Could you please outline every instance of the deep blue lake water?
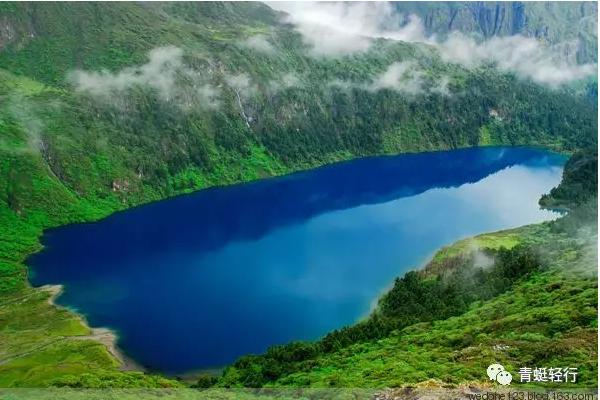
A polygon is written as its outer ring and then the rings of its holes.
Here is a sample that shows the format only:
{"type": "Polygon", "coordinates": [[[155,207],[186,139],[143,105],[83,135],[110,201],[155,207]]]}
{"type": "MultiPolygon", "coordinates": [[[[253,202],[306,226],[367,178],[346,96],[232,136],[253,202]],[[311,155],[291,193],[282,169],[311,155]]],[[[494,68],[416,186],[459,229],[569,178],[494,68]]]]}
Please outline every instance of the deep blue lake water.
{"type": "Polygon", "coordinates": [[[30,258],[33,285],[64,284],[65,292],[57,301],[84,314],[92,326],[107,326],[119,332],[119,344],[126,354],[149,368],[171,373],[221,366],[245,354],[263,352],[268,346],[300,339],[316,339],[331,330],[352,323],[367,315],[378,297],[396,277],[423,264],[439,247],[468,236],[555,218],[556,214],[538,209],[538,198],[559,183],[565,157],[537,149],[492,147],[355,160],[281,177],[221,188],[214,188],[121,212],[96,223],[73,225],[47,231],[41,239],[46,249],[30,258]]]}

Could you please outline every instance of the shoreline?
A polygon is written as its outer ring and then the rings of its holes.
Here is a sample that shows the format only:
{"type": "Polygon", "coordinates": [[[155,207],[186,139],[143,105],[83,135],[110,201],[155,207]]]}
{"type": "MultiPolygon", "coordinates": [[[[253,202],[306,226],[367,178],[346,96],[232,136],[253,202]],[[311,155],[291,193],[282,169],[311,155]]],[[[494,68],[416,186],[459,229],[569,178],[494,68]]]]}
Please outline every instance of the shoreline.
{"type": "MultiPolygon", "coordinates": [[[[56,299],[64,292],[64,286],[60,284],[50,284],[34,287],[27,277],[27,282],[32,289],[45,291],[50,294],[47,301],[52,306],[66,310],[77,318],[85,328],[89,330],[89,334],[77,336],[64,336],[64,340],[91,340],[102,344],[110,355],[118,362],[118,371],[138,371],[146,373],[154,372],[164,377],[175,378],[180,378],[184,380],[193,379],[197,376],[204,373],[212,373],[224,369],[227,365],[215,367],[203,368],[176,374],[170,374],[159,371],[153,371],[149,370],[124,354],[117,344],[118,338],[118,333],[108,327],[91,327],[83,314],[76,310],[56,303],[56,299]]],[[[316,169],[325,168],[336,164],[371,158],[382,158],[429,153],[447,152],[451,151],[501,147],[518,148],[527,148],[547,151],[566,156],[567,152],[549,146],[539,145],[509,145],[499,144],[486,146],[467,146],[450,149],[440,149],[392,154],[382,154],[338,160],[296,170],[285,171],[281,174],[277,173],[273,175],[247,181],[231,182],[203,187],[186,191],[162,198],[152,199],[148,201],[133,205],[128,205],[121,209],[113,210],[106,215],[85,221],[74,222],[43,229],[38,239],[41,245],[41,239],[47,231],[75,224],[92,224],[116,214],[129,211],[133,209],[173,199],[177,197],[189,196],[201,191],[255,182],[266,179],[274,179],[316,169]]],[[[490,232],[484,232],[454,241],[439,248],[426,258],[424,262],[413,270],[425,270],[432,261],[434,256],[442,250],[464,240],[472,240],[478,237],[508,230],[514,230],[532,224],[527,224],[519,226],[490,232]]],[[[368,318],[376,308],[380,298],[393,287],[395,281],[391,281],[372,301],[368,311],[359,321],[368,318]]],[[[43,243],[41,248],[27,255],[23,264],[29,269],[26,260],[33,254],[44,249],[43,243]]]]}
{"type": "MultiPolygon", "coordinates": [[[[92,224],[108,218],[116,214],[127,212],[137,208],[171,200],[178,197],[189,196],[196,194],[201,191],[224,188],[232,186],[249,184],[264,180],[281,178],[287,176],[303,173],[340,164],[362,160],[380,158],[391,158],[399,156],[406,156],[433,153],[439,153],[466,150],[497,148],[521,148],[545,151],[563,156],[568,158],[573,152],[547,144],[506,144],[476,145],[459,146],[452,148],[438,148],[423,150],[410,150],[397,153],[379,153],[368,155],[357,155],[316,162],[312,164],[295,167],[257,178],[243,179],[235,179],[231,181],[216,183],[209,183],[205,186],[190,188],[162,197],[151,198],[143,200],[139,203],[127,204],[123,207],[112,209],[107,213],[82,220],[69,222],[59,225],[43,228],[42,233],[39,237],[40,242],[46,232],[74,225],[92,224]]],[[[29,257],[43,249],[43,243],[42,248],[25,255],[25,263],[29,257]]]]}
{"type": "Polygon", "coordinates": [[[118,369],[121,371],[136,371],[147,372],[146,369],[132,359],[126,356],[121,349],[117,346],[118,337],[117,333],[111,329],[106,327],[92,327],[83,315],[75,310],[63,306],[56,303],[56,299],[64,292],[64,285],[58,284],[51,285],[49,284],[34,288],[50,294],[47,300],[48,304],[54,307],[67,310],[78,318],[81,324],[90,331],[90,334],[77,336],[65,336],[64,340],[89,340],[98,342],[104,346],[109,354],[120,364],[118,369]]]}
{"type": "MultiPolygon", "coordinates": [[[[48,284],[35,288],[51,294],[47,300],[50,305],[67,310],[76,316],[84,326],[90,330],[90,335],[64,337],[65,339],[80,340],[91,340],[101,343],[107,349],[108,353],[120,363],[119,371],[137,371],[147,373],[155,373],[163,377],[179,380],[193,384],[200,376],[205,374],[215,376],[219,376],[222,371],[231,364],[195,369],[179,373],[168,373],[149,370],[124,354],[117,344],[118,334],[109,328],[103,327],[91,327],[83,315],[76,310],[58,304],[54,301],[64,292],[64,285],[58,284],[52,285],[48,284]]],[[[452,248],[461,248],[461,252],[466,250],[464,243],[470,246],[494,248],[494,245],[479,243],[498,235],[518,236],[520,231],[529,227],[543,224],[548,221],[543,221],[510,228],[484,232],[459,239],[438,248],[425,258],[425,261],[411,271],[427,272],[435,262],[435,255],[452,248]]],[[[376,310],[379,300],[395,285],[393,280],[390,285],[381,291],[373,301],[374,308],[370,308],[368,313],[359,319],[356,323],[369,317],[376,310]]]]}

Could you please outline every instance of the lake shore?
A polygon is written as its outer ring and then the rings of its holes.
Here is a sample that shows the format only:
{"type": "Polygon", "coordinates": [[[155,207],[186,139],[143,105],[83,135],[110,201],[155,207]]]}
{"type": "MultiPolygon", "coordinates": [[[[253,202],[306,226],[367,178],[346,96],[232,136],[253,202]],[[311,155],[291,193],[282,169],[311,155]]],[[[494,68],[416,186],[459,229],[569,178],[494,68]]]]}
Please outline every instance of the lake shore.
{"type": "MultiPolygon", "coordinates": [[[[145,370],[132,362],[128,362],[121,351],[118,348],[116,344],[118,338],[116,334],[105,328],[91,328],[85,319],[79,315],[77,316],[82,318],[81,319],[83,325],[89,329],[90,333],[86,335],[78,334],[77,339],[91,339],[101,343],[105,346],[108,352],[112,356],[121,364],[121,369],[126,369],[145,370]]],[[[464,174],[459,174],[458,178],[453,176],[449,181],[444,180],[435,175],[436,178],[431,181],[427,181],[416,186],[416,190],[419,194],[427,192],[428,189],[432,187],[437,188],[437,187],[450,188],[447,190],[458,190],[454,187],[463,187],[471,188],[467,184],[474,179],[478,182],[483,181],[479,175],[473,177],[466,173],[471,171],[469,168],[473,168],[473,163],[469,162],[464,162],[460,165],[466,165],[469,167],[465,167],[464,174]]],[[[185,325],[178,336],[177,333],[171,333],[177,331],[173,325],[171,325],[160,327],[161,324],[155,324],[160,321],[154,321],[154,323],[150,323],[146,326],[150,326],[155,327],[151,330],[147,330],[147,328],[143,331],[143,335],[148,339],[146,335],[155,336],[154,344],[160,344],[165,337],[171,335],[177,339],[174,343],[181,340],[181,337],[185,337],[189,331],[189,330],[185,325]],[[165,331],[160,332],[161,328],[165,331]],[[156,333],[152,331],[157,330],[156,333]]],[[[142,221],[148,221],[153,219],[147,218],[142,213],[147,211],[149,209],[142,209],[140,208],[134,212],[121,215],[121,218],[133,218],[132,223],[123,224],[120,229],[124,229],[128,226],[135,226],[138,230],[142,221]]],[[[190,354],[197,346],[196,342],[192,346],[184,345],[175,346],[177,350],[180,350],[181,355],[180,359],[184,359],[196,361],[201,360],[205,360],[205,356],[202,354],[190,354]]],[[[300,198],[312,198],[310,196],[313,192],[322,193],[323,187],[318,185],[322,182],[316,179],[310,181],[305,175],[304,178],[307,183],[302,187],[304,191],[300,192],[306,196],[300,196],[300,198]]],[[[384,265],[392,265],[391,269],[393,274],[389,280],[386,279],[384,288],[378,292],[375,296],[371,297],[373,303],[377,302],[381,295],[387,291],[391,282],[398,276],[395,265],[398,259],[394,258],[393,263],[381,263],[384,265]]],[[[328,186],[327,189],[332,193],[326,192],[332,200],[331,202],[334,206],[328,205],[330,206],[318,210],[310,209],[316,216],[325,211],[329,211],[339,206],[338,201],[341,195],[328,186]]],[[[376,204],[389,202],[391,198],[395,198],[394,195],[393,186],[383,186],[388,190],[379,195],[377,203],[371,199],[370,203],[376,204]]],[[[247,215],[255,215],[255,210],[249,210],[253,212],[247,212],[248,210],[241,208],[238,213],[239,218],[233,218],[237,221],[240,220],[248,220],[262,224],[265,222],[263,217],[259,221],[255,221],[247,215]]],[[[89,255],[93,253],[94,249],[88,249],[91,251],[83,251],[79,250],[83,258],[79,262],[75,262],[73,266],[81,265],[89,260],[101,259],[104,260],[104,258],[98,258],[89,255]]],[[[400,172],[404,171],[403,167],[405,163],[391,164],[389,162],[398,162],[393,159],[386,159],[385,164],[388,170],[393,167],[392,171],[400,170],[400,172]]],[[[181,209],[192,203],[189,197],[185,198],[186,199],[175,200],[179,205],[176,207],[177,215],[181,214],[188,215],[190,213],[180,213],[181,209]]],[[[243,204],[263,204],[266,202],[258,201],[262,198],[256,198],[256,190],[249,192],[248,196],[251,201],[244,201],[243,204]]],[[[73,240],[63,240],[64,246],[63,246],[65,254],[72,254],[72,244],[73,240]]],[[[364,198],[359,197],[355,200],[351,198],[354,202],[347,202],[343,204],[346,206],[355,206],[358,204],[364,205],[364,198]]],[[[372,193],[374,189],[368,185],[365,188],[363,183],[363,186],[359,186],[356,191],[358,193],[364,193],[362,192],[372,193]]],[[[509,162],[513,159],[509,159],[503,162],[504,158],[494,158],[495,161],[500,163],[500,167],[504,167],[506,164],[510,165],[515,162],[509,162]]],[[[297,216],[294,214],[290,216],[290,220],[281,221],[276,219],[273,224],[279,223],[281,225],[288,224],[296,219],[292,218],[297,216]]],[[[53,288],[51,291],[53,295],[51,297],[52,304],[55,304],[54,300],[60,293],[60,289],[53,288]]],[[[471,161],[473,157],[468,154],[476,151],[474,150],[460,152],[463,157],[471,157],[465,159],[471,161]]],[[[113,268],[115,276],[122,276],[123,271],[127,271],[126,269],[120,268],[113,268]]],[[[196,315],[193,313],[187,313],[179,307],[171,310],[177,314],[181,312],[184,315],[196,315]]],[[[445,243],[441,240],[430,248],[432,250],[438,248],[433,252],[436,253],[440,249],[439,245],[445,243]]],[[[188,230],[190,222],[186,219],[181,223],[184,228],[182,231],[186,231],[188,230]]],[[[321,176],[324,172],[330,175],[337,170],[332,166],[330,169],[321,171],[321,176]]],[[[107,237],[106,243],[111,243],[110,241],[114,236],[110,231],[104,235],[107,237]]],[[[170,233],[175,234],[178,232],[172,232],[167,229],[161,230],[161,234],[169,233],[166,237],[171,237],[170,233]]],[[[46,279],[46,282],[60,282],[63,280],[56,277],[52,279],[46,279]]],[[[173,359],[173,351],[172,347],[168,348],[166,354],[173,359]]],[[[142,249],[144,244],[142,242],[136,243],[137,247],[133,246],[131,247],[135,249],[142,249]]],[[[227,365],[221,362],[224,360],[218,360],[216,363],[211,361],[209,365],[227,365]]],[[[163,282],[159,280],[159,283],[152,289],[159,291],[163,282]]],[[[420,262],[425,260],[415,260],[412,264],[405,264],[414,266],[419,264],[424,265],[420,262]]],[[[354,167],[352,165],[336,166],[338,170],[342,167],[346,169],[354,167]]],[[[60,247],[55,242],[47,248],[56,249],[60,247]]],[[[193,290],[184,290],[183,293],[195,293],[197,286],[195,286],[193,290]]],[[[156,362],[144,360],[145,365],[156,365],[156,362]]],[[[298,198],[297,192],[290,192],[290,198],[298,198]]],[[[272,225],[267,224],[263,227],[267,231],[272,230],[272,225]]],[[[491,176],[497,176],[490,173],[498,170],[490,167],[491,171],[485,172],[491,176]]],[[[505,225],[498,226],[492,225],[485,228],[493,228],[490,230],[494,230],[505,225]]],[[[221,225],[222,221],[218,219],[214,221],[216,227],[221,225]]],[[[435,155],[435,162],[441,161],[437,160],[437,159],[444,155],[440,153],[435,155]]],[[[76,239],[80,234],[80,231],[74,231],[73,237],[76,239]]],[[[376,166],[380,167],[380,163],[384,162],[380,159],[376,159],[376,166]]],[[[218,341],[222,336],[216,335],[211,339],[218,341]]],[[[85,288],[82,293],[83,298],[88,295],[87,291],[85,288]]],[[[205,192],[204,196],[209,196],[217,190],[209,192],[205,192]]],[[[112,260],[115,262],[109,262],[105,265],[110,265],[114,266],[117,260],[112,260]]],[[[111,325],[116,327],[120,330],[122,326],[118,324],[111,324],[111,325]]],[[[243,240],[245,231],[241,230],[240,236],[243,240]]],[[[274,185],[279,183],[276,181],[272,181],[267,184],[274,185]]],[[[126,348],[130,348],[124,341],[120,341],[126,348]]],[[[364,165],[366,161],[361,161],[361,168],[364,169],[364,165]]],[[[158,296],[152,296],[155,298],[168,298],[170,297],[158,296]]],[[[411,159],[411,164],[415,162],[414,158],[418,156],[413,156],[411,159]]],[[[105,286],[99,285],[91,287],[105,288],[105,286]]],[[[136,350],[135,354],[147,354],[136,350]]],[[[148,302],[144,302],[139,304],[145,307],[148,302]]],[[[99,296],[105,296],[104,292],[96,294],[99,296]]],[[[342,322],[339,326],[350,323],[352,322],[342,322]]],[[[344,194],[347,189],[345,186],[341,194],[344,194]]],[[[234,195],[239,196],[239,192],[232,192],[234,195]]],[[[55,265],[62,265],[62,260],[61,262],[52,264],[55,265]]],[[[428,159],[427,162],[431,165],[432,160],[428,159]]],[[[343,264],[344,261],[342,257],[339,262],[343,264]]],[[[199,323],[194,326],[206,326],[199,323]]],[[[478,175],[482,173],[478,168],[477,170],[478,175]]],[[[218,298],[219,294],[218,293],[212,298],[218,298]]],[[[374,304],[371,304],[370,311],[372,311],[374,304]]],[[[69,229],[80,229],[75,226],[69,229]]],[[[145,251],[140,251],[139,254],[145,254],[145,251]]],[[[70,312],[75,312],[77,310],[69,309],[70,312]]],[[[163,203],[161,207],[165,207],[167,203],[163,203]]],[[[189,304],[193,304],[198,302],[186,302],[189,304]]],[[[89,310],[82,309],[86,314],[89,310]]],[[[344,207],[344,209],[351,209],[351,207],[344,207]]],[[[425,156],[421,155],[417,157],[424,158],[425,156]]],[[[133,306],[132,310],[139,309],[133,306]]],[[[145,265],[148,263],[140,263],[140,265],[145,265]]],[[[40,283],[44,283],[44,280],[38,281],[40,283]]],[[[488,231],[487,229],[483,229],[482,232],[488,231]]],[[[488,152],[492,150],[486,149],[484,150],[488,152]]],[[[333,178],[339,175],[333,174],[333,178]]],[[[502,155],[506,154],[503,149],[502,155]]],[[[434,157],[433,155],[429,155],[430,158],[434,157]]],[[[342,196],[342,200],[347,198],[342,196]]],[[[196,368],[191,371],[196,372],[196,368]]],[[[194,202],[194,207],[198,207],[197,206],[194,202]]],[[[136,280],[131,280],[131,282],[138,281],[136,280]]],[[[438,176],[444,177],[444,174],[438,176]]],[[[244,187],[240,185],[239,189],[244,187]]],[[[224,233],[230,233],[228,230],[224,233]]],[[[267,344],[277,341],[271,341],[267,344]]],[[[446,159],[442,158],[441,162],[446,159]]],[[[351,171],[355,172],[356,168],[351,171]]],[[[103,257],[100,253],[98,256],[103,257]]],[[[500,171],[504,171],[504,169],[500,169],[500,171]]],[[[211,204],[215,202],[207,202],[211,204]]],[[[480,226],[475,231],[479,230],[480,226]]],[[[457,237],[462,237],[462,234],[457,237]]],[[[230,236],[225,235],[230,239],[230,236]]],[[[299,182],[295,184],[298,186],[299,182]]],[[[221,244],[219,241],[217,245],[221,244]]],[[[372,159],[370,162],[374,162],[372,159]]],[[[425,161],[421,161],[422,164],[425,161]]],[[[409,179],[408,182],[412,182],[409,179]]],[[[262,184],[266,184],[264,181],[262,184]]],[[[218,212],[217,215],[221,215],[218,212]]],[[[373,224],[369,224],[370,227],[373,224]]],[[[236,239],[240,239],[237,236],[236,239]]],[[[108,247],[112,247],[109,244],[108,247]]],[[[103,322],[106,324],[109,322],[103,322]]],[[[127,337],[131,337],[128,334],[127,337]]],[[[413,191],[408,192],[413,193],[413,191]]],[[[519,221],[520,223],[524,221],[519,221]]],[[[193,243],[189,245],[192,246],[193,243]]],[[[137,314],[135,310],[134,313],[137,314]]],[[[153,351],[157,349],[152,349],[153,351]]]]}
{"type": "Polygon", "coordinates": [[[42,285],[38,289],[51,295],[46,300],[51,306],[59,308],[66,309],[77,317],[81,323],[90,331],[90,335],[74,336],[65,337],[66,339],[75,340],[90,340],[99,342],[105,347],[109,354],[117,360],[120,364],[120,370],[125,371],[138,371],[145,372],[146,369],[124,354],[117,344],[118,338],[118,334],[109,328],[103,327],[91,327],[85,317],[75,310],[70,309],[59,304],[56,301],[60,295],[64,292],[64,285],[57,284],[53,285],[42,285]]]}
{"type": "MultiPolygon", "coordinates": [[[[460,254],[482,248],[490,249],[511,248],[520,243],[520,237],[530,230],[536,228],[539,224],[533,224],[497,231],[483,233],[458,240],[450,244],[440,247],[429,256],[426,261],[414,269],[426,274],[435,273],[444,259],[448,257],[455,257],[460,254]]],[[[108,328],[102,327],[92,328],[83,315],[74,310],[56,303],[56,299],[61,295],[64,289],[63,285],[44,285],[37,289],[50,293],[48,303],[55,307],[66,309],[77,316],[81,322],[92,332],[88,335],[68,337],[72,340],[94,340],[105,346],[107,350],[121,365],[119,369],[123,371],[133,371],[148,372],[148,370],[125,355],[117,345],[118,337],[117,333],[108,328]]],[[[170,374],[160,373],[164,376],[179,379],[190,384],[195,383],[199,376],[206,375],[220,376],[226,366],[211,368],[202,368],[176,374],[170,374]]],[[[392,286],[379,294],[373,301],[374,305],[392,286]]],[[[387,394],[394,394],[398,391],[388,391],[387,394]]]]}

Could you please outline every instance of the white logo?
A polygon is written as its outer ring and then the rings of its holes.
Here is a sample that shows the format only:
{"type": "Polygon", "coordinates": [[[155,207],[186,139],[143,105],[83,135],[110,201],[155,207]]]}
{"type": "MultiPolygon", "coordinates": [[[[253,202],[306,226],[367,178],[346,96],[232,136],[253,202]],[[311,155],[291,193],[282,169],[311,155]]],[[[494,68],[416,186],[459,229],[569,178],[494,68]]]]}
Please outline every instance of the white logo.
{"type": "Polygon", "coordinates": [[[487,374],[491,381],[492,380],[496,380],[496,377],[500,371],[504,371],[504,367],[502,365],[498,364],[491,364],[487,369],[487,374]]]}
{"type": "Polygon", "coordinates": [[[502,385],[508,385],[511,383],[512,379],[512,375],[507,371],[500,371],[496,377],[496,381],[502,385]]]}
{"type": "Polygon", "coordinates": [[[501,364],[491,364],[487,369],[487,374],[490,380],[496,380],[499,384],[504,385],[509,385],[512,380],[512,375],[507,371],[504,368],[501,364]]]}

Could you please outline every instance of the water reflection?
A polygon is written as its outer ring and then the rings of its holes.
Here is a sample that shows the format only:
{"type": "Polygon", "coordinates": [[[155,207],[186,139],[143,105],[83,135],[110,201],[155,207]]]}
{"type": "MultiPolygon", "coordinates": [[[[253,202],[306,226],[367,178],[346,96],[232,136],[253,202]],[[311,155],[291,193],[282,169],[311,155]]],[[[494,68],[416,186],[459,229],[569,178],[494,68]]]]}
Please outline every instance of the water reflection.
{"type": "MultiPolygon", "coordinates": [[[[383,157],[357,160],[281,177],[241,185],[211,189],[134,209],[111,217],[98,224],[69,226],[60,229],[60,236],[67,234],[76,236],[78,245],[86,249],[87,258],[106,262],[108,269],[117,265],[112,260],[134,259],[142,254],[192,250],[201,252],[218,248],[229,242],[241,240],[256,240],[273,230],[333,210],[341,210],[367,204],[376,204],[421,193],[432,188],[446,188],[476,182],[491,173],[519,163],[528,166],[559,164],[562,157],[526,148],[507,149],[497,148],[470,149],[422,154],[411,154],[400,157],[383,157]],[[110,252],[103,246],[96,246],[98,242],[110,245],[110,252]],[[120,232],[115,240],[114,231],[120,232]]],[[[53,248],[65,244],[60,238],[54,239],[54,230],[50,230],[43,238],[44,245],[53,248]]],[[[70,252],[64,252],[61,257],[68,257],[70,252]]],[[[72,253],[75,258],[81,254],[72,253]]]]}
{"type": "Polygon", "coordinates": [[[373,300],[397,275],[421,262],[437,248],[465,236],[553,218],[553,214],[537,207],[538,197],[559,182],[563,157],[529,148],[486,148],[358,160],[279,178],[225,188],[217,188],[120,213],[96,224],[76,225],[49,231],[42,240],[48,247],[30,260],[35,270],[34,284],[65,283],[66,291],[59,301],[85,312],[93,325],[106,325],[120,330],[120,343],[127,353],[147,366],[169,372],[221,365],[243,354],[263,351],[269,345],[300,339],[313,339],[332,329],[353,322],[367,312],[373,300]]]}

